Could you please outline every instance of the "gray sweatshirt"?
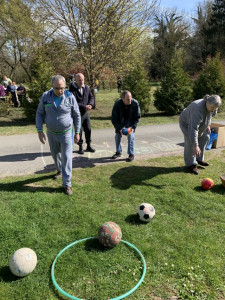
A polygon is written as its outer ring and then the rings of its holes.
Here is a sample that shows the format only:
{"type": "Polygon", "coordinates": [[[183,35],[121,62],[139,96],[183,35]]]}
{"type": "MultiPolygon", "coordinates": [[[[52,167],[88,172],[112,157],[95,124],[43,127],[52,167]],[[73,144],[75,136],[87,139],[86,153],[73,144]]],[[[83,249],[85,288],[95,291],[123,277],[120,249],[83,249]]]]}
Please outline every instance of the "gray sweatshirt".
{"type": "Polygon", "coordinates": [[[47,129],[51,132],[57,134],[62,134],[67,132],[73,128],[74,123],[75,133],[80,133],[81,123],[81,118],[79,108],[76,100],[73,94],[65,89],[65,91],[60,105],[57,107],[54,102],[53,89],[43,93],[43,94],[39,103],[38,108],[36,114],[36,127],[38,132],[43,130],[43,123],[46,123],[47,129]]]}
{"type": "Polygon", "coordinates": [[[186,108],[181,112],[179,119],[180,125],[186,128],[187,128],[189,138],[192,144],[193,145],[197,146],[198,144],[198,137],[201,136],[206,129],[211,123],[212,116],[216,115],[217,111],[217,110],[213,112],[208,112],[207,108],[206,107],[206,100],[204,99],[200,99],[195,101],[194,101],[186,108]]]}

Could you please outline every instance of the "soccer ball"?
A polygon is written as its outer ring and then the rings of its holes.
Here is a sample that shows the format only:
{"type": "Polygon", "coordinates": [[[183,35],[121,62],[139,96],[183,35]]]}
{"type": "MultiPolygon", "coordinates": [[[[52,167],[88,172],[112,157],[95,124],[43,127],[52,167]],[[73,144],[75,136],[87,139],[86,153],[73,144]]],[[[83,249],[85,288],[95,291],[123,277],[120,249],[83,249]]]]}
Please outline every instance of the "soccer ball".
{"type": "Polygon", "coordinates": [[[122,134],[126,136],[131,134],[131,130],[127,128],[123,128],[122,130],[122,134]]]}
{"type": "Polygon", "coordinates": [[[206,178],[202,180],[201,184],[203,188],[207,190],[211,189],[214,185],[214,184],[213,180],[209,178],[206,178]]]}
{"type": "Polygon", "coordinates": [[[28,248],[21,248],[16,251],[15,252],[12,256],[9,263],[9,267],[12,273],[17,276],[19,277],[23,277],[28,275],[35,269],[37,262],[37,258],[36,254],[32,249],[28,248]]]}
{"type": "Polygon", "coordinates": [[[122,232],[120,226],[115,223],[110,221],[105,223],[99,228],[98,235],[98,239],[100,243],[104,246],[108,248],[112,248],[119,244],[119,243],[121,240],[122,236],[122,232]]]}
{"type": "Polygon", "coordinates": [[[138,214],[140,220],[144,222],[150,222],[155,215],[155,210],[153,206],[151,204],[147,203],[143,203],[139,205],[137,210],[137,214],[138,214]]]}

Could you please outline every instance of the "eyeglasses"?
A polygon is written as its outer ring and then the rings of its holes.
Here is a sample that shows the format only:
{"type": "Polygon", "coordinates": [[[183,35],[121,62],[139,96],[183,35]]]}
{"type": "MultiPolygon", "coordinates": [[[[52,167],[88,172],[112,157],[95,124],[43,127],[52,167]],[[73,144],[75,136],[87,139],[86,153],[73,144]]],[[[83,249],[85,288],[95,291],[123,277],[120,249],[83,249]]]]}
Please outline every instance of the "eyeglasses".
{"type": "Polygon", "coordinates": [[[64,87],[53,87],[54,90],[64,90],[66,88],[64,87]]]}

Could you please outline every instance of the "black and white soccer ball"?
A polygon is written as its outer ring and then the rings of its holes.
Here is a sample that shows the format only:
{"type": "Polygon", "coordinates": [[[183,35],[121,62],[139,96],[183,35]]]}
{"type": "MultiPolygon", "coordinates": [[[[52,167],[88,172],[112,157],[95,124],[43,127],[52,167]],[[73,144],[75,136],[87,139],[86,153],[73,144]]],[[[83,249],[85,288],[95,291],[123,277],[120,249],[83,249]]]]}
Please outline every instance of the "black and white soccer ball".
{"type": "Polygon", "coordinates": [[[139,205],[137,210],[137,214],[138,214],[140,220],[144,222],[150,222],[155,215],[155,209],[151,204],[147,203],[143,203],[139,205]]]}

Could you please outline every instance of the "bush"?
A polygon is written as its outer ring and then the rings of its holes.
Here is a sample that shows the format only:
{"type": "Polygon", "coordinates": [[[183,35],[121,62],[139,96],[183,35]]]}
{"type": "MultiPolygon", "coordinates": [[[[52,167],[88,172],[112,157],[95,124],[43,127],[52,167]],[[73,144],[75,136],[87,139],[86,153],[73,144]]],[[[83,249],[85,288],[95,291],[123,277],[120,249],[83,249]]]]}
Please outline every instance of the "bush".
{"type": "Polygon", "coordinates": [[[29,97],[33,100],[31,101],[33,102],[25,101],[24,110],[26,116],[29,121],[35,121],[35,117],[37,108],[41,97],[43,93],[51,88],[50,80],[53,75],[54,75],[53,70],[51,63],[47,60],[45,55],[39,51],[35,58],[34,58],[33,62],[31,66],[32,77],[32,81],[29,85],[28,92],[29,97]]]}
{"type": "Polygon", "coordinates": [[[136,99],[139,103],[142,115],[146,114],[149,110],[150,100],[151,102],[150,89],[150,85],[147,79],[146,78],[146,74],[144,70],[141,66],[137,66],[137,67],[129,72],[123,79],[123,87],[122,85],[123,90],[127,90],[131,92],[132,93],[132,97],[136,99]]]}
{"type": "Polygon", "coordinates": [[[206,64],[204,68],[200,73],[197,79],[194,83],[193,90],[193,95],[194,99],[200,99],[204,97],[206,94],[212,95],[210,94],[216,94],[220,96],[222,99],[225,95],[225,77],[223,71],[223,66],[218,53],[215,58],[207,58],[206,64]]]}
{"type": "Polygon", "coordinates": [[[178,60],[173,59],[169,65],[166,70],[166,77],[162,80],[161,87],[155,91],[154,95],[155,99],[154,104],[157,109],[161,111],[164,111],[169,114],[174,115],[179,113],[192,101],[191,96],[191,84],[188,75],[184,71],[182,67],[182,63],[178,60]]]}

